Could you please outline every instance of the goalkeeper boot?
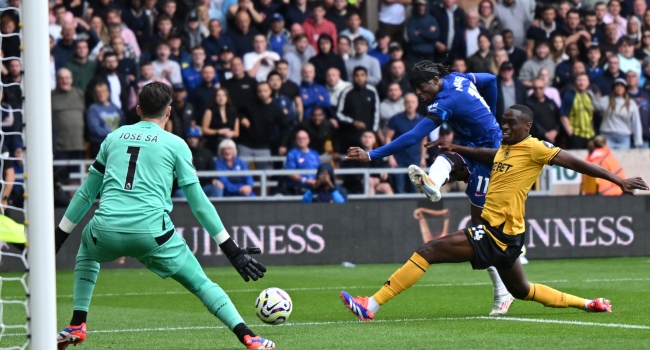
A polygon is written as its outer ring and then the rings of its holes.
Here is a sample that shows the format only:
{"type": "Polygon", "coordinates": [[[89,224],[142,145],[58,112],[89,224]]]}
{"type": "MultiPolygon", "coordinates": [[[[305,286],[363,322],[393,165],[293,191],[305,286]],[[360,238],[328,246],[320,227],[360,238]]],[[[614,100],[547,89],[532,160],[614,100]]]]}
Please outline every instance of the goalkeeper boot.
{"type": "Polygon", "coordinates": [[[609,300],[602,298],[598,298],[594,300],[593,300],[585,306],[585,311],[590,312],[612,312],[612,308],[611,303],[609,300]]]}
{"type": "Polygon", "coordinates": [[[354,299],[351,295],[344,291],[343,290],[340,294],[342,300],[345,305],[360,321],[364,321],[366,322],[370,321],[374,318],[374,314],[368,310],[368,297],[362,297],[358,296],[354,299]]]}
{"type": "Polygon", "coordinates": [[[500,296],[495,294],[494,301],[492,310],[488,316],[499,316],[507,314],[509,308],[516,299],[509,293],[500,296]]]}
{"type": "Polygon", "coordinates": [[[276,347],[274,342],[272,341],[259,336],[252,337],[249,335],[245,335],[244,338],[244,344],[246,345],[247,349],[275,349],[276,347]]]}
{"type": "Polygon", "coordinates": [[[441,194],[439,188],[435,185],[426,172],[416,165],[410,165],[408,168],[408,175],[410,180],[417,188],[423,192],[430,201],[434,202],[438,202],[441,198],[441,194]]]}
{"type": "Polygon", "coordinates": [[[70,345],[75,345],[83,343],[86,337],[86,324],[85,322],[80,325],[70,325],[60,332],[57,337],[58,349],[61,350],[66,349],[70,345]]]}

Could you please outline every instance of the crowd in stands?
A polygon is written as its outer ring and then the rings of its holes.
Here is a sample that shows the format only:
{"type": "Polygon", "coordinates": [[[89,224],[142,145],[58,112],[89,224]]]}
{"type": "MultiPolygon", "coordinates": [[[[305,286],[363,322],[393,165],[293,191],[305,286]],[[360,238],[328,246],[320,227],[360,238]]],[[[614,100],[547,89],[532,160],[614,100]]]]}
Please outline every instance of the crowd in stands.
{"type": "MultiPolygon", "coordinates": [[[[412,129],[427,113],[408,83],[407,72],[420,59],[446,63],[456,72],[488,72],[498,76],[497,120],[507,107],[517,103],[529,105],[536,113],[532,136],[569,149],[585,148],[597,134],[605,137],[611,148],[648,148],[650,137],[650,1],[642,0],[564,0],[550,4],[528,0],[481,0],[476,7],[462,7],[454,0],[52,0],[50,24],[52,108],[55,159],[81,159],[95,156],[104,137],[119,126],[139,122],[135,109],[139,88],[152,81],[161,81],[173,87],[172,115],[166,130],[188,141],[198,170],[272,169],[273,163],[246,164],[240,157],[286,156],[285,169],[319,169],[321,154],[331,154],[333,167],[404,167],[431,161],[421,144],[394,156],[363,165],[338,161],[350,146],[360,146],[369,150],[387,143],[412,129]],[[379,6],[379,29],[371,32],[363,21],[366,6],[379,6]]],[[[293,175],[282,181],[283,193],[305,195],[305,201],[339,201],[349,193],[360,193],[364,187],[362,177],[346,176],[341,189],[325,179],[330,169],[321,169],[317,175],[293,175]],[[337,194],[315,190],[324,184],[337,194]]],[[[211,196],[255,196],[251,176],[204,179],[204,190],[211,196]]],[[[387,194],[416,191],[405,176],[381,174],[371,178],[371,193],[387,194]]],[[[2,65],[2,83],[21,82],[22,68],[18,60],[9,60],[2,65]]],[[[0,28],[4,36],[19,30],[17,14],[9,9],[0,15],[0,28]]],[[[5,58],[20,55],[20,38],[4,37],[1,48],[5,58]]],[[[5,87],[2,102],[14,108],[21,108],[20,87],[5,87]]],[[[4,112],[2,126],[6,130],[22,126],[22,116],[4,112]]],[[[428,138],[453,137],[452,132],[443,126],[428,138]]],[[[20,6],[18,0],[5,0],[10,6],[20,6]]]]}

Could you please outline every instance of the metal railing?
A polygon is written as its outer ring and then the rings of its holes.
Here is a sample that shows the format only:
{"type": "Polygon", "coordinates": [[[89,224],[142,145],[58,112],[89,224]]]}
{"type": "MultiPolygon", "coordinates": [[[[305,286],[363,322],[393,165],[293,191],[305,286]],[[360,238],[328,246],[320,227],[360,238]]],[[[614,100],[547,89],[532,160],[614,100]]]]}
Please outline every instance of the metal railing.
{"type": "MultiPolygon", "coordinates": [[[[255,180],[254,187],[259,189],[259,196],[253,197],[230,197],[210,198],[215,201],[299,201],[303,196],[295,195],[269,195],[271,189],[277,186],[279,182],[272,178],[293,175],[315,175],[317,170],[248,170],[244,171],[197,171],[198,178],[204,178],[253,176],[255,180]]],[[[371,175],[388,174],[407,174],[407,168],[340,168],[335,170],[335,175],[361,175],[363,179],[363,194],[349,194],[347,199],[370,199],[422,198],[420,194],[369,195],[371,175]]],[[[79,183],[83,182],[88,174],[87,169],[95,160],[54,160],[54,167],[66,166],[71,167],[78,167],[78,172],[70,172],[70,179],[79,180],[79,183]]],[[[540,177],[538,189],[529,194],[533,196],[550,194],[548,176],[548,167],[545,167],[540,177]]],[[[254,158],[241,158],[246,161],[271,162],[284,162],[286,158],[281,156],[254,158]]],[[[445,192],[445,198],[456,198],[465,196],[464,192],[445,192]]],[[[66,191],[76,191],[81,184],[69,184],[61,187],[66,191]]],[[[186,201],[182,198],[174,198],[174,201],[186,201]]]]}

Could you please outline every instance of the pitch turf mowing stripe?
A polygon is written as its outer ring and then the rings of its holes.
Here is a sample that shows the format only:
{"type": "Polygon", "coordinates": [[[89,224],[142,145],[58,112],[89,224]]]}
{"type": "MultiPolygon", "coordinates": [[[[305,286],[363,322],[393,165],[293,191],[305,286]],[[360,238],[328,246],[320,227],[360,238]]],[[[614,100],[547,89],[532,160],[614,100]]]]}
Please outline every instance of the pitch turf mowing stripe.
{"type": "MultiPolygon", "coordinates": [[[[650,281],[650,278],[623,278],[619,279],[597,279],[575,280],[554,280],[536,281],[534,282],[547,284],[558,283],[574,283],[578,282],[587,283],[617,282],[650,281]]],[[[184,291],[138,292],[114,293],[98,293],[93,295],[93,298],[100,297],[138,296],[163,295],[171,295],[188,294],[188,291],[184,291]]],[[[306,291],[329,290],[344,290],[370,288],[378,288],[378,285],[373,285],[369,286],[339,286],[317,287],[306,287],[282,288],[286,291],[306,291]]],[[[492,282],[473,282],[469,283],[448,283],[418,284],[414,285],[415,288],[455,287],[470,286],[481,286],[492,285],[492,282]]],[[[238,293],[259,292],[259,289],[226,289],[227,294],[238,293]]],[[[69,294],[67,295],[57,295],[57,298],[71,298],[74,296],[69,294]]],[[[22,296],[11,296],[4,299],[7,300],[18,298],[25,298],[22,296]]]]}
{"type": "MultiPolygon", "coordinates": [[[[434,321],[468,321],[479,320],[506,321],[530,323],[537,323],[556,324],[580,326],[631,329],[650,330],[650,326],[629,324],[605,323],[544,319],[505,317],[470,316],[468,317],[451,317],[429,318],[395,319],[374,320],[368,323],[356,321],[338,321],[316,322],[302,322],[290,323],[279,325],[255,324],[254,328],[263,327],[298,327],[321,326],[347,324],[395,323],[404,323],[434,321]]],[[[208,330],[225,329],[228,327],[222,326],[193,326],[189,327],[168,327],[146,328],[136,328],[105,330],[92,330],[87,332],[92,334],[97,333],[154,332],[158,332],[198,330],[208,330]]],[[[25,336],[25,333],[17,334],[4,334],[5,337],[25,336]]]]}

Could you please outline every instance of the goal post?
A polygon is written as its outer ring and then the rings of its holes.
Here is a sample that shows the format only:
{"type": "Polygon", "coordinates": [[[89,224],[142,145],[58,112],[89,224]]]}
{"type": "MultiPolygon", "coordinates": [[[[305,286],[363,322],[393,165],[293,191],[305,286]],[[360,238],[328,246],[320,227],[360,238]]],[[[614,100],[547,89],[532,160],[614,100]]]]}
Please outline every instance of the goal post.
{"type": "Polygon", "coordinates": [[[28,223],[26,227],[29,246],[28,254],[29,272],[29,317],[30,349],[56,349],[56,286],[54,240],[53,156],[52,141],[51,94],[50,90],[49,9],[47,0],[28,0],[21,2],[23,27],[24,88],[25,134],[26,149],[25,164],[25,185],[27,217],[28,223]]]}

